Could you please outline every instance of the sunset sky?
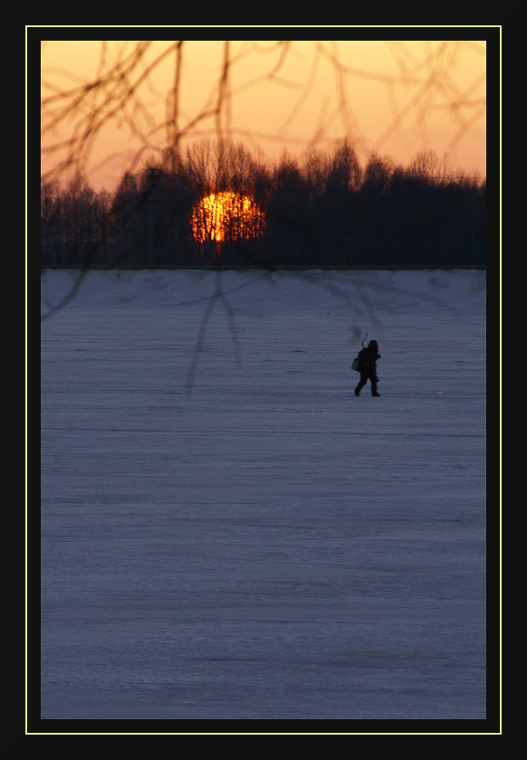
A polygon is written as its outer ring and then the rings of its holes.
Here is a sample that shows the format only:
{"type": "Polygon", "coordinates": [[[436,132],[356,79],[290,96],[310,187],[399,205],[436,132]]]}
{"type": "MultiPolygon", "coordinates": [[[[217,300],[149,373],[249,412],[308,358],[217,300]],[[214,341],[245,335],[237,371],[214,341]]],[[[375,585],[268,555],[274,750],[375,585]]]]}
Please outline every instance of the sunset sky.
{"type": "Polygon", "coordinates": [[[113,190],[126,169],[140,169],[149,154],[158,155],[173,135],[171,92],[179,70],[177,127],[183,149],[191,140],[228,135],[276,161],[285,148],[300,159],[311,146],[329,150],[339,138],[348,137],[355,145],[363,167],[372,150],[406,166],[419,150],[431,148],[441,157],[447,154],[452,168],[460,167],[469,175],[486,176],[486,42],[475,38],[473,28],[467,41],[294,41],[290,43],[237,41],[186,41],[180,49],[179,69],[176,43],[156,41],[147,46],[142,42],[43,41],[41,48],[42,96],[42,171],[44,175],[68,154],[59,143],[87,132],[89,137],[78,156],[94,189],[113,190]],[[229,62],[227,80],[221,81],[225,55],[229,62]],[[225,94],[219,114],[215,111],[221,87],[225,94]],[[82,88],[100,82],[87,93],[82,88]]]}

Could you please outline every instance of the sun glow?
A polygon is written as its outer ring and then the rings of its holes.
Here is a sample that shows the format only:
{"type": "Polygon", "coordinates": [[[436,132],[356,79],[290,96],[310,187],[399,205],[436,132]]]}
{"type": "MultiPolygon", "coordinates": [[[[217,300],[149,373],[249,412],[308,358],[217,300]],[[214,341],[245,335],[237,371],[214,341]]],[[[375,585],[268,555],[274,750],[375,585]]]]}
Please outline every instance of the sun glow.
{"type": "Polygon", "coordinates": [[[265,223],[264,214],[252,198],[232,192],[226,192],[213,193],[202,199],[193,210],[191,219],[192,229],[195,240],[202,243],[210,241],[219,242],[224,242],[236,240],[247,240],[259,237],[263,234],[265,223]]]}

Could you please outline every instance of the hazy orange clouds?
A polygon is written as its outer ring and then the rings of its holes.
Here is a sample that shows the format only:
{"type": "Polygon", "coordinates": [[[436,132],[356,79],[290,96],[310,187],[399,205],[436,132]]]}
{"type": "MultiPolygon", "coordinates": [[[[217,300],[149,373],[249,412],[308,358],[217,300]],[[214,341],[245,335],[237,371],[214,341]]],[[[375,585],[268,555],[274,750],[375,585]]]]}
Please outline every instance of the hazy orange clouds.
{"type": "MultiPolygon", "coordinates": [[[[313,144],[324,150],[345,135],[355,143],[363,165],[371,151],[390,156],[398,163],[407,164],[420,148],[433,148],[441,157],[447,152],[452,167],[462,167],[467,174],[486,175],[486,42],[469,40],[465,42],[395,41],[330,42],[296,41],[290,43],[262,42],[185,41],[179,50],[172,42],[154,42],[137,57],[138,42],[43,42],[41,52],[44,150],[87,130],[91,140],[89,154],[82,156],[88,178],[95,189],[115,187],[124,170],[163,150],[173,137],[173,94],[177,70],[177,129],[181,145],[206,136],[228,135],[264,152],[269,159],[276,159],[285,148],[298,157],[313,144]],[[95,87],[83,92],[82,87],[105,80],[104,91],[95,87]],[[222,79],[226,54],[229,62],[227,78],[222,79]]],[[[42,154],[42,173],[67,156],[67,148],[42,154]]]]}

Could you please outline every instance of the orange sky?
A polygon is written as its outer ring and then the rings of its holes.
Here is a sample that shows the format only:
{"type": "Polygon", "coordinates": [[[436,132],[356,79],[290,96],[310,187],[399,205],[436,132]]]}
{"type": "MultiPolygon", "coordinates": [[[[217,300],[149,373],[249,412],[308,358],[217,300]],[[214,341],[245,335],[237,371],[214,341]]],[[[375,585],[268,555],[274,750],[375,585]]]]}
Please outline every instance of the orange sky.
{"type": "MultiPolygon", "coordinates": [[[[323,149],[346,136],[354,142],[363,166],[372,149],[406,166],[418,150],[431,147],[441,157],[447,152],[451,166],[483,177],[486,173],[486,46],[484,41],[450,42],[331,42],[295,41],[287,45],[270,42],[230,42],[228,49],[230,62],[226,106],[221,112],[220,129],[254,148],[260,148],[271,161],[279,157],[284,147],[299,158],[312,143],[323,149]]],[[[138,45],[133,42],[52,42],[42,42],[42,97],[62,96],[43,108],[43,147],[50,147],[88,125],[97,108],[108,107],[103,129],[95,132],[86,166],[86,175],[94,188],[113,190],[126,168],[135,167],[134,159],[142,147],[141,161],[166,145],[167,94],[174,84],[176,57],[172,42],[154,42],[126,79],[108,80],[104,94],[91,90],[92,101],[75,102],[75,90],[114,70],[117,61],[128,62],[138,45]],[[124,105],[118,100],[127,87],[142,78],[142,83],[124,105]],[[169,54],[145,75],[148,68],[167,50],[169,54]]],[[[217,136],[218,123],[213,115],[195,120],[216,102],[226,43],[219,41],[187,41],[182,46],[178,128],[185,132],[184,141],[217,136]]],[[[42,172],[48,171],[64,151],[42,156],[42,172]]]]}

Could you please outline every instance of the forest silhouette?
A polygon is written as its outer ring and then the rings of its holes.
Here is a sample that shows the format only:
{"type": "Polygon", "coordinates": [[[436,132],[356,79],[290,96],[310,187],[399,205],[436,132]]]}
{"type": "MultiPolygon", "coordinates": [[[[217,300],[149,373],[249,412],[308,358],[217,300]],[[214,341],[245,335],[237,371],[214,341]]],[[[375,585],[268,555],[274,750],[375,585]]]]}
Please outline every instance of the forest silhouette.
{"type": "Polygon", "coordinates": [[[390,157],[373,154],[362,167],[353,144],[345,138],[329,152],[314,148],[300,161],[285,151],[277,162],[269,163],[261,152],[254,154],[245,145],[228,140],[201,139],[176,156],[169,150],[159,161],[150,160],[137,172],[125,172],[115,192],[95,192],[81,171],[64,187],[56,179],[41,184],[41,268],[151,268],[155,267],[260,268],[449,267],[484,267],[486,263],[486,183],[452,168],[432,150],[418,152],[407,167],[395,164],[390,157]],[[236,235],[236,217],[228,220],[221,240],[195,231],[196,210],[207,195],[229,193],[250,199],[266,220],[255,237],[236,235]]]}

